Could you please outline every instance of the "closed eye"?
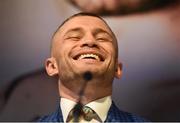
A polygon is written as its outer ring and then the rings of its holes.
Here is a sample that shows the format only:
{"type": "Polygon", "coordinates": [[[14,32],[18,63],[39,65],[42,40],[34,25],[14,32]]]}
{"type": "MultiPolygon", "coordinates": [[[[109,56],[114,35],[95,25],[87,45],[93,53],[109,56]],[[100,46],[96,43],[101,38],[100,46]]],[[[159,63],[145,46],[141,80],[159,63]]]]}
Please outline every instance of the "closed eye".
{"type": "Polygon", "coordinates": [[[107,41],[111,41],[107,38],[98,38],[95,40],[102,42],[107,41]]]}
{"type": "Polygon", "coordinates": [[[82,38],[78,37],[68,37],[65,39],[74,41],[78,41],[82,38]]]}

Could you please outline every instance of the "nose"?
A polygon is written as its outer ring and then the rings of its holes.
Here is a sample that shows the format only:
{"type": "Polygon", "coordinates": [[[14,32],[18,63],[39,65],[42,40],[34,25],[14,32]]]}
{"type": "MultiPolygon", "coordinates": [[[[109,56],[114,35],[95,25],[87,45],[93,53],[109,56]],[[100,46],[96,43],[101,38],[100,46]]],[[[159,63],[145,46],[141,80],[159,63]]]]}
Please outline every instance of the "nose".
{"type": "Polygon", "coordinates": [[[81,48],[82,47],[87,47],[85,46],[90,47],[97,47],[98,46],[96,41],[94,37],[91,35],[87,36],[82,40],[81,48]]]}

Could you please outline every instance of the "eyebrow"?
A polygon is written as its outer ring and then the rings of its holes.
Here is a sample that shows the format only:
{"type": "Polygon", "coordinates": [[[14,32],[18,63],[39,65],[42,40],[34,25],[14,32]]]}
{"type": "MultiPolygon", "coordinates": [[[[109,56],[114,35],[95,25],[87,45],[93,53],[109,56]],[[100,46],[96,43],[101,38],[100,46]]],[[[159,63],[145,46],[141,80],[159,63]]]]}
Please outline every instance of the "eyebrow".
{"type": "MultiPolygon", "coordinates": [[[[96,35],[100,33],[104,33],[111,37],[113,40],[113,38],[112,34],[105,30],[100,28],[95,28],[93,31],[93,35],[96,35]]],[[[76,27],[78,28],[73,28],[69,30],[67,32],[66,31],[64,35],[65,37],[68,33],[77,32],[83,32],[83,29],[80,27],[76,27]]]]}
{"type": "Polygon", "coordinates": [[[66,31],[64,35],[65,37],[68,33],[77,32],[83,32],[83,29],[79,27],[75,28],[73,28],[69,30],[67,32],[66,31]]]}

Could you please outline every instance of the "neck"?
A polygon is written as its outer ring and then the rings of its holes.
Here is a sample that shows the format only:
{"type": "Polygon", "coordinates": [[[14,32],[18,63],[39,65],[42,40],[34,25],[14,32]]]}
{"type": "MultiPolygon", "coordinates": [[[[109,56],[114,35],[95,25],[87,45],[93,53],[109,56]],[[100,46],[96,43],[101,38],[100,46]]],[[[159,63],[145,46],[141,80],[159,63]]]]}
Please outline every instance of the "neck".
{"type": "MultiPolygon", "coordinates": [[[[85,88],[84,92],[81,98],[81,103],[84,105],[92,101],[102,98],[106,96],[112,95],[112,84],[107,86],[98,85],[96,84],[92,84],[89,82],[85,88]]],[[[66,86],[66,84],[62,84],[64,83],[59,81],[59,91],[60,97],[66,98],[75,102],[78,102],[80,98],[80,97],[79,93],[82,88],[81,87],[83,86],[76,84],[76,86],[66,86]]]]}

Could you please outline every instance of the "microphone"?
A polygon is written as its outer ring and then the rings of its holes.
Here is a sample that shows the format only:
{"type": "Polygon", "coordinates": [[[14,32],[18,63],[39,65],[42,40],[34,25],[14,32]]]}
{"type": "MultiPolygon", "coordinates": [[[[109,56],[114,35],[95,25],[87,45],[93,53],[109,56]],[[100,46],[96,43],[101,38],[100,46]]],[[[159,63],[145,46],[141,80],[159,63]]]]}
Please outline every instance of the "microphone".
{"type": "Polygon", "coordinates": [[[83,76],[84,80],[89,81],[92,79],[92,73],[89,71],[88,71],[84,73],[83,76]]]}
{"type": "Polygon", "coordinates": [[[85,89],[87,85],[87,82],[91,80],[92,78],[92,73],[89,71],[88,71],[84,73],[83,76],[84,81],[80,92],[79,91],[80,100],[83,95],[85,90],[85,89]]]}
{"type": "Polygon", "coordinates": [[[92,80],[92,73],[89,71],[88,71],[84,73],[83,76],[84,81],[81,89],[79,93],[79,99],[78,103],[74,106],[73,117],[74,115],[74,122],[79,122],[79,118],[81,114],[83,106],[82,101],[82,97],[84,94],[85,88],[86,90],[87,82],[91,80],[92,80]]]}

